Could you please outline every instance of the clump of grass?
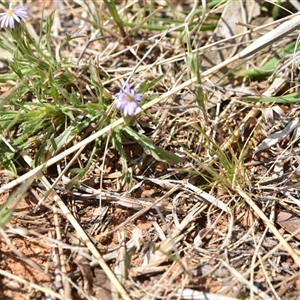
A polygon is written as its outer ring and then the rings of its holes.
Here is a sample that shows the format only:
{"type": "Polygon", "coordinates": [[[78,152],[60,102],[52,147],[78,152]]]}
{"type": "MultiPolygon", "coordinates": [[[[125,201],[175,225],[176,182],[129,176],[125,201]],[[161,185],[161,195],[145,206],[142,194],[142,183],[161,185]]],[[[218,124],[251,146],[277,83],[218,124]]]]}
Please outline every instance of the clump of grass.
{"type": "MultiPolygon", "coordinates": [[[[37,40],[33,39],[25,24],[9,30],[10,35],[3,35],[0,41],[2,48],[14,53],[10,65],[12,72],[9,78],[16,81],[16,85],[5,98],[2,102],[2,109],[0,113],[0,128],[6,138],[11,131],[15,133],[9,139],[12,146],[15,150],[15,154],[10,151],[3,151],[3,166],[7,168],[12,172],[16,172],[15,166],[11,162],[19,155],[20,151],[28,149],[35,151],[35,165],[37,166],[67,147],[88,129],[91,123],[101,123],[100,129],[115,121],[120,115],[114,110],[109,110],[114,101],[112,93],[107,92],[99,79],[97,68],[92,61],[89,66],[90,77],[84,76],[84,80],[95,92],[95,100],[91,102],[86,100],[79,87],[79,81],[83,80],[76,74],[79,66],[69,61],[68,57],[62,57],[61,49],[73,40],[68,35],[58,50],[59,57],[55,52],[51,43],[51,31],[53,24],[54,13],[46,18],[45,26],[41,29],[46,33],[37,40]],[[35,145],[39,145],[38,150],[34,150],[35,145]]],[[[124,178],[130,184],[130,174],[128,173],[127,160],[122,149],[123,132],[135,119],[129,118],[126,125],[122,128],[116,130],[110,137],[112,144],[119,152],[122,161],[124,178]]],[[[128,88],[119,94],[124,98],[122,105],[118,106],[123,111],[125,116],[134,114],[137,107],[136,98],[130,98],[130,88],[127,82],[128,88]],[[127,111],[126,107],[133,104],[133,108],[127,111]]],[[[156,147],[149,139],[145,142],[142,134],[137,133],[130,136],[147,147],[156,147]]],[[[155,78],[155,81],[142,83],[141,86],[144,94],[158,82],[155,78]]],[[[92,162],[93,156],[91,156],[85,168],[78,173],[77,180],[83,176],[92,162]]],[[[112,16],[117,20],[121,20],[116,14],[115,5],[111,3],[108,8],[114,8],[112,16]]],[[[7,80],[7,75],[0,76],[0,82],[7,80]]],[[[101,147],[102,143],[98,140],[93,147],[101,147]]],[[[162,152],[158,157],[164,160],[162,152]]],[[[118,26],[123,29],[122,24],[117,22],[118,26]]],[[[143,96],[139,96],[141,101],[143,96]]]]}

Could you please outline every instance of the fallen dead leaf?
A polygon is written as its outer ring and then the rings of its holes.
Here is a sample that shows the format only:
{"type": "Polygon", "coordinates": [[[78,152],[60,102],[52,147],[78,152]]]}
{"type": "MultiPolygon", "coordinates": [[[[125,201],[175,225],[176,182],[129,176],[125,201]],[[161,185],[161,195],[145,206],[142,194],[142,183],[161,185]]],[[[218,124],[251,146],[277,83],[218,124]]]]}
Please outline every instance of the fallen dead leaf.
{"type": "Polygon", "coordinates": [[[284,211],[280,212],[279,211],[276,222],[284,229],[288,232],[292,234],[293,234],[296,232],[295,236],[299,241],[300,239],[300,230],[299,232],[300,226],[300,219],[298,215],[293,213],[287,212],[282,212],[284,211]]]}

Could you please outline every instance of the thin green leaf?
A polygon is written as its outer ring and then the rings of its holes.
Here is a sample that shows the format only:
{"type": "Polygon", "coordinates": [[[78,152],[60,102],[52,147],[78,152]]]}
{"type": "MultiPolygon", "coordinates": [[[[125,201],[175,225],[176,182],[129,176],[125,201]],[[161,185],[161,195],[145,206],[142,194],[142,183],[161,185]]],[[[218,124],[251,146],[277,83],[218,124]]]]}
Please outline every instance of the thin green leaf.
{"type": "Polygon", "coordinates": [[[111,139],[113,147],[117,150],[120,156],[120,158],[122,166],[122,177],[125,182],[130,186],[131,186],[132,179],[132,175],[128,168],[126,154],[123,147],[122,140],[120,132],[116,131],[113,131],[111,135],[111,139]]]}
{"type": "Polygon", "coordinates": [[[127,133],[138,143],[149,151],[152,157],[159,161],[170,163],[178,163],[183,162],[183,159],[174,154],[167,151],[166,151],[160,147],[157,146],[146,136],[133,130],[131,127],[127,126],[122,129],[127,133]]]}
{"type": "Polygon", "coordinates": [[[239,71],[235,73],[236,76],[243,77],[247,76],[252,77],[257,77],[268,76],[272,74],[275,70],[280,60],[278,57],[282,57],[283,58],[294,53],[296,51],[300,50],[300,44],[295,45],[297,44],[295,42],[288,44],[283,50],[278,53],[278,56],[272,56],[272,58],[268,60],[265,64],[258,68],[251,68],[244,70],[239,71]]]}
{"type": "Polygon", "coordinates": [[[17,171],[13,161],[15,154],[15,153],[10,150],[1,139],[0,144],[0,165],[4,167],[4,169],[8,170],[12,173],[17,175],[17,171]]]}
{"type": "Polygon", "coordinates": [[[164,77],[164,75],[162,75],[158,77],[151,81],[149,81],[147,80],[142,83],[139,88],[138,92],[143,94],[149,91],[149,90],[153,90],[157,84],[161,83],[160,82],[164,77]]]}
{"type": "Polygon", "coordinates": [[[292,93],[294,94],[283,95],[285,96],[271,97],[243,97],[242,100],[252,102],[262,102],[283,103],[287,104],[294,103],[300,103],[300,93],[292,93]]]}

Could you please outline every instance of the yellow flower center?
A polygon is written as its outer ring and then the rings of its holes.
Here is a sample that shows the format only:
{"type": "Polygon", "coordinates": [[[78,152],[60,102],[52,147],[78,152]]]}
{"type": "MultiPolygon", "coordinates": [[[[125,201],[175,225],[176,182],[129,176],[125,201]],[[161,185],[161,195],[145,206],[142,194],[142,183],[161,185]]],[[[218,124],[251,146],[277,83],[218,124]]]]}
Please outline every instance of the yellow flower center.
{"type": "Polygon", "coordinates": [[[6,13],[7,16],[11,17],[14,13],[14,7],[13,9],[12,7],[8,9],[6,13]]]}

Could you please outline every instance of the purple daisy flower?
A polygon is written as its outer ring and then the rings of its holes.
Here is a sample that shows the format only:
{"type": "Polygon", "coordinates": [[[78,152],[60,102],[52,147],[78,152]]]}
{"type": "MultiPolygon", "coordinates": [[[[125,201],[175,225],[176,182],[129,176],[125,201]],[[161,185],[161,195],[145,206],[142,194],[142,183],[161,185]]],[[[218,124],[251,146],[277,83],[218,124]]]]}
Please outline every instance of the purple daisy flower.
{"type": "Polygon", "coordinates": [[[3,28],[5,27],[6,29],[7,27],[14,28],[15,26],[15,21],[17,21],[19,23],[23,22],[21,21],[21,17],[22,18],[26,19],[28,17],[28,13],[26,8],[21,6],[13,7],[11,2],[7,11],[3,13],[0,13],[0,27],[3,28]]]}
{"type": "Polygon", "coordinates": [[[138,102],[140,102],[144,99],[142,94],[135,93],[134,89],[131,89],[128,84],[127,82],[120,92],[115,95],[116,99],[115,100],[115,104],[116,108],[122,111],[123,111],[124,116],[133,116],[135,113],[138,106],[138,102]]]}

